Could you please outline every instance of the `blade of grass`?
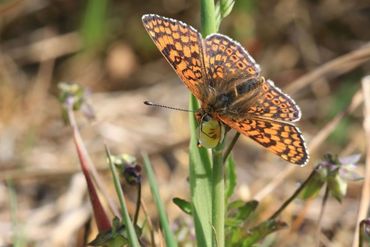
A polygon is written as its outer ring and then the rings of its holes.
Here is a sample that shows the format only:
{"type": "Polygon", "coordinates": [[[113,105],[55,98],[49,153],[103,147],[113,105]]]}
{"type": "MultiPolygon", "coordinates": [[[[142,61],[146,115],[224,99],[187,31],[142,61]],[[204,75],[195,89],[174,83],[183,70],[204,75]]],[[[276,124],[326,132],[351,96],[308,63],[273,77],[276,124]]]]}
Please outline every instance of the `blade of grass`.
{"type": "Polygon", "coordinates": [[[12,222],[13,232],[14,233],[12,238],[13,240],[13,246],[16,247],[23,247],[27,245],[27,243],[25,237],[24,230],[21,224],[20,225],[17,218],[18,212],[18,206],[16,194],[13,184],[12,180],[7,178],[7,182],[8,192],[10,210],[12,222]]]}
{"type": "Polygon", "coordinates": [[[148,154],[143,154],[144,166],[148,179],[149,185],[150,183],[150,188],[153,195],[154,200],[159,213],[160,221],[163,230],[166,243],[166,246],[171,246],[169,247],[177,246],[177,243],[173,234],[170,228],[167,216],[164,205],[160,197],[158,188],[154,173],[151,166],[150,161],[147,155],[148,154]]]}
{"type": "Polygon", "coordinates": [[[82,25],[81,30],[82,35],[85,47],[86,47],[87,51],[95,51],[100,48],[100,47],[104,42],[106,35],[107,29],[106,22],[106,18],[107,10],[109,2],[108,0],[102,0],[98,1],[94,0],[89,0],[87,3],[82,25]]]}
{"type": "Polygon", "coordinates": [[[109,165],[111,170],[114,184],[116,192],[118,196],[121,208],[121,212],[123,221],[126,227],[129,242],[129,246],[136,247],[140,247],[139,243],[138,238],[136,234],[135,229],[129,216],[124,196],[120,183],[118,173],[115,166],[114,166],[112,162],[110,153],[107,147],[105,147],[107,156],[109,161],[109,165]]]}
{"type": "Polygon", "coordinates": [[[225,166],[225,202],[227,205],[228,201],[233,194],[235,190],[237,181],[235,180],[237,179],[236,176],[235,163],[231,155],[227,158],[225,166]]]}

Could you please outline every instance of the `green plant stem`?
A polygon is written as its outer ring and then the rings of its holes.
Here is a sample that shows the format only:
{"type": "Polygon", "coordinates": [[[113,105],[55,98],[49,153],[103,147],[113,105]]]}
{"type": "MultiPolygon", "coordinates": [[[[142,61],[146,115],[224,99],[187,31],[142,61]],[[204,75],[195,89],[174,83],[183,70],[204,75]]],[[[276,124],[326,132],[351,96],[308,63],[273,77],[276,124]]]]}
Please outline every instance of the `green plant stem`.
{"type": "MultiPolygon", "coordinates": [[[[191,194],[192,208],[192,212],[196,235],[197,246],[211,246],[213,233],[212,222],[212,166],[208,151],[204,148],[198,148],[197,143],[198,138],[196,129],[197,123],[193,111],[189,115],[189,125],[191,129],[191,135],[189,147],[189,177],[191,194]]],[[[199,108],[199,104],[193,95],[190,95],[189,100],[189,108],[195,110],[199,108]]]]}
{"type": "Polygon", "coordinates": [[[135,227],[137,224],[140,208],[141,202],[140,204],[141,200],[141,182],[137,184],[137,197],[135,213],[133,222],[135,227]]]}
{"type": "Polygon", "coordinates": [[[215,11],[214,0],[201,0],[201,7],[200,5],[201,13],[201,19],[202,35],[205,37],[210,34],[217,32],[216,20],[215,15],[215,11]]]}
{"type": "Polygon", "coordinates": [[[316,239],[317,242],[316,246],[320,247],[320,240],[321,228],[321,224],[323,216],[326,203],[329,196],[329,186],[330,185],[326,184],[325,192],[323,198],[322,203],[318,220],[317,224],[316,239]]]}
{"type": "Polygon", "coordinates": [[[284,209],[294,200],[305,187],[308,182],[315,176],[316,170],[317,169],[314,169],[309,176],[299,187],[293,194],[290,198],[285,201],[282,205],[273,215],[269,217],[269,220],[277,218],[284,209]]]}
{"type": "Polygon", "coordinates": [[[224,164],[227,159],[233,148],[237,141],[240,136],[240,134],[241,133],[237,132],[236,133],[234,136],[232,140],[228,146],[224,154],[223,158],[223,162],[224,164]]]}
{"type": "MultiPolygon", "coordinates": [[[[214,230],[214,234],[212,238],[212,246],[224,247],[224,223],[225,219],[224,180],[223,154],[224,144],[222,143],[212,150],[212,161],[213,161],[211,185],[212,189],[212,225],[214,230]]],[[[216,20],[215,15],[215,11],[214,0],[201,0],[201,19],[202,35],[205,37],[210,34],[217,32],[216,20]]]]}
{"type": "Polygon", "coordinates": [[[225,187],[224,180],[223,151],[224,145],[222,142],[217,147],[212,150],[213,165],[212,174],[212,184],[213,182],[212,191],[212,222],[214,229],[214,234],[212,244],[214,246],[224,246],[224,234],[225,212],[225,208],[224,185],[225,187]]]}
{"type": "Polygon", "coordinates": [[[359,233],[358,237],[359,239],[359,247],[363,247],[364,246],[365,230],[366,223],[365,220],[363,220],[360,222],[359,233]]]}
{"type": "Polygon", "coordinates": [[[107,147],[105,147],[107,156],[109,161],[109,165],[111,170],[114,184],[116,192],[117,193],[121,208],[121,212],[123,221],[125,224],[127,231],[128,238],[130,246],[136,247],[140,247],[134,226],[131,221],[127,208],[125,201],[124,195],[121,187],[120,184],[118,173],[115,166],[113,164],[111,159],[111,155],[107,147]]]}
{"type": "Polygon", "coordinates": [[[6,183],[8,190],[8,194],[10,211],[10,215],[12,223],[13,237],[12,235],[13,245],[11,246],[18,247],[22,247],[27,246],[27,242],[26,241],[23,227],[18,220],[17,215],[18,217],[18,209],[17,196],[13,183],[12,179],[8,178],[7,177],[6,183]]]}

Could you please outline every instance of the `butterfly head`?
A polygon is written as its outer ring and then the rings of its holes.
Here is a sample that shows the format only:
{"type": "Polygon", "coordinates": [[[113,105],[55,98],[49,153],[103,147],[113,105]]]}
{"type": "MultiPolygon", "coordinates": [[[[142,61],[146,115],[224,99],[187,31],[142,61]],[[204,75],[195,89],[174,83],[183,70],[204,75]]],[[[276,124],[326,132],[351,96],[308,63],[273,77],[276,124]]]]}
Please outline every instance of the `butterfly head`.
{"type": "Polygon", "coordinates": [[[196,117],[199,123],[199,125],[197,129],[198,137],[198,146],[200,147],[202,146],[206,148],[213,148],[217,146],[223,140],[225,133],[225,128],[223,124],[219,121],[204,111],[204,110],[200,109],[196,114],[196,117]]]}

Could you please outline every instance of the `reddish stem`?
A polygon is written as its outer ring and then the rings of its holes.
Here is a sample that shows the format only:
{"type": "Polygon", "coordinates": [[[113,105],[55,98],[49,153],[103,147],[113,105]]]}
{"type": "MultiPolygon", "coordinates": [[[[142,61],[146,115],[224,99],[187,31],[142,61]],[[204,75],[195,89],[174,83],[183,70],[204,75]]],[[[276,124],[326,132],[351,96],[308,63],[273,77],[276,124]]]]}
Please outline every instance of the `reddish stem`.
{"type": "Polygon", "coordinates": [[[84,153],[81,148],[81,141],[77,132],[76,128],[73,128],[73,132],[74,140],[76,147],[78,155],[80,161],[81,169],[84,175],[86,180],[89,193],[89,198],[90,198],[93,209],[94,216],[100,233],[101,232],[107,231],[111,229],[111,224],[105,211],[101,203],[97,194],[94,184],[90,175],[89,169],[86,162],[87,162],[84,153]]]}

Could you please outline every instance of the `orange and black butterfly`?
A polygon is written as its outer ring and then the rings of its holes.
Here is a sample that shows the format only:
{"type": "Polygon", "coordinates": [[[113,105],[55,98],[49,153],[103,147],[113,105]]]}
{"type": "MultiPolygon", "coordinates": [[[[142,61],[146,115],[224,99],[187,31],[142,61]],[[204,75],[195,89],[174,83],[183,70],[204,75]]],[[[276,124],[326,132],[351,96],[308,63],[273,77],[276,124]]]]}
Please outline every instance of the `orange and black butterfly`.
{"type": "Polygon", "coordinates": [[[259,66],[243,47],[239,43],[224,35],[218,33],[212,34],[203,39],[200,33],[192,27],[180,21],[150,14],[142,17],[145,28],[156,45],[184,83],[201,103],[201,108],[198,113],[204,119],[213,119],[224,124],[249,137],[280,157],[292,163],[302,165],[306,164],[308,160],[308,153],[301,132],[293,123],[299,120],[301,116],[301,111],[294,101],[287,95],[277,88],[271,80],[267,80],[261,76],[259,66]]]}

